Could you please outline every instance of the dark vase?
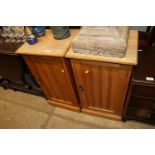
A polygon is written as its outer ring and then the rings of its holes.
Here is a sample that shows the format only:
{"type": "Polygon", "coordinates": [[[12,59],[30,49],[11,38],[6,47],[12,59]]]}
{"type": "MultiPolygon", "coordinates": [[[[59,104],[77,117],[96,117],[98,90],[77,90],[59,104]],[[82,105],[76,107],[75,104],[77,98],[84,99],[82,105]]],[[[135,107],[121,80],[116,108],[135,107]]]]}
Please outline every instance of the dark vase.
{"type": "Polygon", "coordinates": [[[69,26],[51,26],[52,31],[55,39],[59,40],[67,38],[70,36],[69,26]]]}

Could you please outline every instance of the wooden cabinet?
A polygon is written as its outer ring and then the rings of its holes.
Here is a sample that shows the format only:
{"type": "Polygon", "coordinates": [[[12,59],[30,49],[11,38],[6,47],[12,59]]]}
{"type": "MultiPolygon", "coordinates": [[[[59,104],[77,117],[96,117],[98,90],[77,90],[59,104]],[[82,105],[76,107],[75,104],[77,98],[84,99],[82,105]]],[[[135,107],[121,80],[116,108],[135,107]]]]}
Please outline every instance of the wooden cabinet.
{"type": "Polygon", "coordinates": [[[155,124],[155,58],[155,47],[151,47],[150,49],[146,49],[141,52],[139,52],[139,64],[134,68],[130,88],[130,93],[128,93],[127,107],[124,109],[126,109],[125,112],[124,120],[136,120],[155,124]]]}
{"type": "Polygon", "coordinates": [[[44,92],[48,99],[48,102],[54,105],[59,106],[70,109],[75,110],[80,110],[78,98],[72,73],[70,64],[69,64],[68,60],[64,59],[64,58],[41,56],[26,56],[25,54],[24,58],[26,62],[31,70],[34,76],[42,88],[44,92]]]}
{"type": "Polygon", "coordinates": [[[52,36],[51,30],[46,30],[46,34],[42,37],[38,38],[38,42],[37,43],[33,45],[29,45],[27,42],[22,45],[16,52],[18,54],[22,54],[28,66],[35,78],[42,88],[43,91],[48,100],[48,102],[54,105],[73,110],[80,111],[80,109],[79,100],[74,78],[73,77],[73,73],[71,69],[71,66],[68,60],[64,58],[65,55],[70,46],[72,40],[76,35],[79,31],[78,29],[73,29],[70,30],[71,36],[65,39],[59,40],[54,39],[53,34],[52,36]]]}
{"type": "Polygon", "coordinates": [[[79,94],[82,106],[82,111],[87,113],[104,116],[107,117],[117,119],[121,119],[122,115],[122,112],[126,95],[132,69],[132,66],[116,64],[109,63],[97,62],[81,60],[75,60],[73,59],[71,60],[77,87],[79,94]]]}
{"type": "Polygon", "coordinates": [[[69,48],[72,40],[76,35],[78,31],[71,30],[71,37],[63,40],[54,40],[52,36],[51,37],[51,32],[47,31],[45,36],[41,38],[37,44],[32,46],[25,43],[16,53],[24,55],[24,58],[34,76],[42,88],[45,94],[48,99],[48,102],[54,105],[74,110],[81,110],[86,113],[91,114],[102,116],[109,118],[120,120],[122,117],[122,113],[124,106],[127,91],[131,73],[132,69],[132,66],[137,64],[137,45],[138,36],[137,32],[133,31],[130,32],[126,54],[124,58],[109,57],[103,56],[98,56],[75,53],[69,48]]]}
{"type": "Polygon", "coordinates": [[[137,31],[131,31],[130,29],[128,40],[126,52],[125,57],[121,58],[115,57],[111,57],[89,54],[85,53],[73,52],[72,48],[69,49],[65,56],[66,58],[70,58],[78,91],[82,107],[82,112],[102,116],[113,119],[122,120],[123,111],[125,106],[126,95],[127,93],[133,66],[137,64],[137,59],[138,39],[138,35],[137,31]]]}

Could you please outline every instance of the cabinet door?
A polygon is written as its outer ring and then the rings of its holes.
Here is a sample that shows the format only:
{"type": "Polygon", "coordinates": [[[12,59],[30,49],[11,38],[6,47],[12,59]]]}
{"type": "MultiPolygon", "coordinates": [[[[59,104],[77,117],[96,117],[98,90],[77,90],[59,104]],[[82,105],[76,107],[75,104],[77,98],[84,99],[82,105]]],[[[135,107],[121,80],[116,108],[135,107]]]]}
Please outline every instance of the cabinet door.
{"type": "Polygon", "coordinates": [[[73,76],[70,70],[69,62],[63,58],[58,58],[39,56],[24,56],[25,59],[28,65],[34,76],[38,82],[41,86],[44,92],[47,97],[49,102],[55,105],[59,106],[64,107],[75,110],[79,110],[78,103],[78,98],[77,93],[75,87],[76,87],[74,81],[73,76]]]}
{"type": "Polygon", "coordinates": [[[88,61],[76,60],[72,60],[72,65],[76,82],[80,97],[82,106],[82,111],[93,114],[106,116],[109,117],[116,119],[121,119],[122,113],[123,108],[129,81],[131,73],[132,67],[123,65],[106,63],[92,62],[88,61]]]}

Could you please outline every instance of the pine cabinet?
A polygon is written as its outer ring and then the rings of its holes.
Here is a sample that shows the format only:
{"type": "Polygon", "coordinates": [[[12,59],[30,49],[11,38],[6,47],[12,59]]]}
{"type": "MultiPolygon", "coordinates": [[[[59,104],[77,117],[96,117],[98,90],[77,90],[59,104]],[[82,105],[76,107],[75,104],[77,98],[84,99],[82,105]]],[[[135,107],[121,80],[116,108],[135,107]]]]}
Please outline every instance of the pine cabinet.
{"type": "Polygon", "coordinates": [[[112,119],[121,120],[123,113],[125,105],[126,98],[131,77],[133,66],[137,64],[138,35],[137,31],[130,30],[129,35],[127,47],[125,56],[123,58],[103,56],[83,53],[82,54],[78,52],[73,52],[72,48],[69,49],[65,56],[66,58],[70,58],[71,63],[73,71],[80,100],[82,107],[82,112],[95,115],[101,116],[112,119]]]}
{"type": "Polygon", "coordinates": [[[46,32],[44,36],[39,38],[37,43],[33,45],[29,45],[28,43],[24,43],[16,52],[17,54],[21,54],[22,55],[34,77],[38,83],[41,87],[49,103],[53,105],[73,110],[78,111],[80,111],[80,108],[79,99],[72,70],[71,69],[71,65],[68,59],[64,58],[65,55],[70,46],[71,42],[76,35],[79,31],[79,29],[72,29],[70,30],[71,34],[70,37],[66,38],[67,39],[58,40],[54,39],[53,35],[50,30],[46,30],[46,32]]]}
{"type": "Polygon", "coordinates": [[[42,88],[48,100],[48,102],[54,105],[73,110],[80,111],[90,114],[101,116],[108,118],[120,120],[122,119],[123,109],[124,109],[126,96],[133,66],[137,64],[137,55],[138,35],[137,31],[130,31],[126,53],[126,56],[123,58],[109,57],[93,55],[82,54],[73,52],[70,46],[72,40],[76,35],[78,31],[73,30],[70,38],[62,40],[54,40],[51,36],[51,34],[48,30],[46,35],[39,40],[38,44],[31,46],[25,43],[17,52],[18,54],[22,54],[26,62],[34,76],[42,88]]]}
{"type": "Polygon", "coordinates": [[[66,108],[67,108],[74,110],[80,110],[78,98],[76,90],[72,72],[71,71],[71,67],[67,59],[61,58],[52,57],[40,56],[26,56],[25,54],[24,58],[30,69],[31,69],[32,73],[36,79],[37,82],[39,83],[43,90],[48,100],[48,102],[54,105],[59,106],[66,108]]]}
{"type": "Polygon", "coordinates": [[[117,64],[98,62],[87,61],[81,60],[76,60],[72,59],[71,61],[75,79],[76,79],[76,83],[80,98],[82,106],[82,111],[91,114],[100,115],[111,118],[117,119],[121,119],[122,115],[122,112],[126,95],[130,78],[132,67],[130,66],[117,64]]]}

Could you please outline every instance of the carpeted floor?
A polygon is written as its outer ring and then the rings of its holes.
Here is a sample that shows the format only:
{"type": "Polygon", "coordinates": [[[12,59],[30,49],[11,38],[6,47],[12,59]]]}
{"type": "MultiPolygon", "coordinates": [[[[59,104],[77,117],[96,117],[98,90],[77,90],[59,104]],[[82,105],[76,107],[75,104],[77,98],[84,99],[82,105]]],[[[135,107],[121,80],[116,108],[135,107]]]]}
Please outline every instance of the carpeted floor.
{"type": "Polygon", "coordinates": [[[10,90],[8,89],[6,90],[1,87],[0,88],[0,128],[9,128],[14,129],[19,128],[23,129],[27,128],[42,129],[48,128],[53,129],[60,129],[58,128],[67,129],[65,128],[74,129],[91,129],[95,128],[100,129],[121,129],[119,128],[127,129],[125,128],[151,129],[155,128],[155,126],[141,123],[133,121],[122,122],[114,121],[107,119],[99,117],[97,117],[85,114],[62,109],[63,108],[59,108],[49,105],[44,98],[29,94],[17,91],[10,90]]]}

